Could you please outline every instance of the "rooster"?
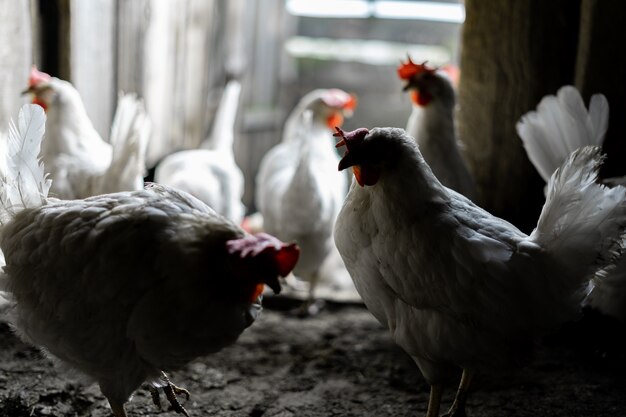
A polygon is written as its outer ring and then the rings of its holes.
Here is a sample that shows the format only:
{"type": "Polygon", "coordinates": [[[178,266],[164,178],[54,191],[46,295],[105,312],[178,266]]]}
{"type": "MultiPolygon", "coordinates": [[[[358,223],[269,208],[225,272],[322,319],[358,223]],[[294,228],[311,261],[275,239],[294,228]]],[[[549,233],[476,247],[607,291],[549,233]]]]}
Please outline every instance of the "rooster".
{"type": "Polygon", "coordinates": [[[244,190],[244,177],[242,171],[236,164],[233,153],[234,127],[241,88],[241,84],[235,80],[231,80],[226,86],[215,117],[211,136],[204,141],[200,149],[181,151],[165,157],[157,166],[155,173],[155,182],[177,188],[191,194],[211,207],[218,213],[239,224],[242,220],[245,213],[245,208],[241,200],[244,190]]]}
{"type": "MultiPolygon", "coordinates": [[[[176,394],[189,394],[170,382],[164,372],[180,368],[194,358],[217,351],[235,342],[244,329],[251,325],[260,312],[260,295],[266,283],[276,292],[280,291],[279,275],[286,276],[297,262],[299,250],[295,244],[285,244],[268,234],[250,235],[187,193],[153,183],[142,190],[100,195],[81,200],[58,200],[46,197],[51,182],[44,177],[44,168],[37,159],[45,118],[40,107],[27,104],[20,114],[19,127],[11,132],[7,169],[0,178],[0,219],[1,225],[0,246],[6,257],[6,265],[0,277],[0,287],[13,298],[12,321],[20,337],[96,380],[116,417],[127,417],[124,405],[132,393],[145,381],[163,389],[174,410],[188,416],[176,394]]],[[[158,393],[152,398],[158,404],[158,393]]]]}
{"type": "MultiPolygon", "coordinates": [[[[552,174],[570,153],[581,147],[590,145],[602,146],[608,127],[609,105],[605,96],[601,94],[592,95],[588,111],[578,90],[572,86],[562,86],[555,95],[548,95],[542,98],[536,110],[525,114],[516,125],[518,134],[522,140],[529,159],[546,182],[552,174]]],[[[622,256],[616,266],[608,272],[606,277],[594,287],[587,300],[588,305],[606,314],[626,321],[626,256],[622,256]]],[[[626,177],[603,179],[604,183],[611,186],[626,185],[626,177]]],[[[622,244],[626,246],[626,241],[622,244]]]]}
{"type": "Polygon", "coordinates": [[[406,81],[404,89],[409,91],[413,105],[406,129],[407,133],[415,138],[423,156],[437,178],[447,187],[451,188],[475,201],[476,193],[475,184],[466,163],[461,154],[455,128],[453,113],[456,99],[454,90],[450,80],[445,73],[423,64],[414,64],[409,57],[407,62],[400,65],[397,72],[400,79],[406,81]]]}
{"type": "Polygon", "coordinates": [[[24,93],[33,94],[33,103],[42,106],[47,114],[47,134],[42,146],[42,157],[47,169],[54,181],[50,191],[52,195],[64,199],[84,198],[109,192],[138,190],[143,187],[143,176],[145,169],[144,157],[150,130],[150,122],[141,102],[132,94],[120,95],[108,143],[102,140],[89,119],[78,91],[68,82],[39,71],[33,66],[30,75],[28,88],[24,93]]]}
{"type": "Polygon", "coordinates": [[[262,215],[264,230],[284,240],[297,240],[302,250],[302,256],[293,273],[310,284],[308,301],[302,307],[302,313],[314,313],[317,308],[314,303],[314,291],[319,279],[320,266],[333,249],[332,232],[335,220],[347,190],[347,178],[337,177],[335,171],[339,158],[335,150],[331,127],[342,122],[344,116],[351,115],[356,105],[356,99],[344,91],[336,89],[322,89],[313,91],[304,96],[287,119],[282,142],[270,150],[262,159],[256,181],[256,205],[262,215]]]}
{"type": "Polygon", "coordinates": [[[334,236],[336,244],[359,293],[370,312],[389,329],[393,338],[414,360],[431,387],[427,417],[438,416],[443,385],[455,370],[462,369],[461,384],[447,416],[464,416],[468,387],[475,372],[491,368],[500,368],[520,362],[529,352],[533,339],[578,315],[590,279],[599,279],[614,261],[626,223],[626,189],[619,187],[611,189],[594,183],[602,157],[598,148],[587,147],[575,152],[551,178],[546,202],[536,228],[529,236],[511,224],[484,211],[462,195],[442,185],[424,160],[413,138],[401,129],[376,128],[371,131],[360,129],[347,133],[337,129],[347,150],[339,165],[340,171],[352,167],[357,181],[353,183],[337,220],[334,236]]]}

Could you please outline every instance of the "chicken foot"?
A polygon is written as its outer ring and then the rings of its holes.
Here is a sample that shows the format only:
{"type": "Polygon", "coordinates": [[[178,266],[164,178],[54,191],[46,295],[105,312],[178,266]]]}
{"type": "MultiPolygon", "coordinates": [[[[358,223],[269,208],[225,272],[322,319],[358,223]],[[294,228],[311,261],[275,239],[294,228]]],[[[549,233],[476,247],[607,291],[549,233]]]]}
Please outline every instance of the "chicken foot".
{"type": "MultiPolygon", "coordinates": [[[[160,377],[164,380],[166,385],[162,387],[163,391],[173,410],[187,417],[189,417],[188,413],[178,400],[177,395],[184,395],[188,401],[191,395],[188,390],[177,386],[172,383],[164,372],[162,372],[160,377]]],[[[162,405],[160,399],[160,394],[157,388],[150,386],[149,388],[153,402],[159,409],[162,409],[162,405]]],[[[123,417],[127,416],[119,416],[123,417]]]]}
{"type": "Polygon", "coordinates": [[[117,417],[128,417],[124,408],[124,404],[118,404],[114,403],[110,400],[109,399],[109,404],[114,416],[117,417]]]}
{"type": "Polygon", "coordinates": [[[325,306],[324,300],[315,298],[315,289],[318,284],[320,276],[319,270],[314,272],[311,276],[309,280],[308,296],[301,306],[295,310],[296,315],[301,318],[311,317],[317,315],[325,306]]]}
{"type": "Polygon", "coordinates": [[[425,417],[438,417],[443,390],[441,385],[437,384],[438,385],[431,385],[427,411],[425,417]]]}
{"type": "Polygon", "coordinates": [[[457,393],[453,402],[450,408],[446,414],[441,417],[466,417],[465,407],[468,395],[468,390],[475,372],[463,368],[461,379],[457,393]]]}

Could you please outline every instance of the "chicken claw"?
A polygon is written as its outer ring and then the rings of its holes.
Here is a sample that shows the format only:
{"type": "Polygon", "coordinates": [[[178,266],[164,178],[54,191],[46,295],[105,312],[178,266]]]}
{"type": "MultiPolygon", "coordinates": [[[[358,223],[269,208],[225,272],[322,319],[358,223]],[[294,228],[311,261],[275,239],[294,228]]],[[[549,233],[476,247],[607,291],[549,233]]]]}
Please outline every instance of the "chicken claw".
{"type": "MultiPolygon", "coordinates": [[[[190,394],[188,390],[177,386],[172,383],[163,371],[161,377],[165,381],[165,385],[162,389],[173,410],[188,417],[189,415],[185,408],[182,406],[178,400],[177,395],[184,395],[188,401],[190,398],[190,394]]],[[[150,386],[149,388],[153,402],[159,409],[162,409],[162,405],[160,399],[160,394],[157,388],[150,386]]]]}
{"type": "Polygon", "coordinates": [[[160,410],[162,410],[162,405],[160,399],[160,394],[157,388],[151,385],[147,387],[150,392],[152,400],[156,407],[160,410]]]}
{"type": "Polygon", "coordinates": [[[464,369],[462,375],[460,384],[456,395],[453,403],[447,413],[441,417],[466,417],[465,406],[467,400],[468,390],[474,374],[471,370],[464,369]]]}

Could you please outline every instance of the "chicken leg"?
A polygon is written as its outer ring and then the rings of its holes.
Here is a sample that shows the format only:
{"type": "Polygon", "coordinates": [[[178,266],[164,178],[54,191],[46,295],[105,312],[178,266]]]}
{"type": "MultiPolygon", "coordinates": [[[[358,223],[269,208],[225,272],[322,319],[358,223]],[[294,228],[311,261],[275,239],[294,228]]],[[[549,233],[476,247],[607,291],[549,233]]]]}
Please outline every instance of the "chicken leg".
{"type": "Polygon", "coordinates": [[[298,310],[298,316],[303,318],[308,317],[314,316],[324,309],[325,305],[324,300],[320,299],[316,299],[315,294],[315,290],[319,282],[320,276],[319,269],[310,275],[309,282],[308,295],[306,301],[302,304],[298,310]]]}
{"type": "Polygon", "coordinates": [[[108,400],[110,405],[110,407],[115,417],[128,417],[125,411],[124,406],[123,404],[119,404],[115,403],[110,400],[108,400]]]}
{"type": "Polygon", "coordinates": [[[426,417],[438,417],[439,415],[440,404],[443,391],[441,385],[437,384],[438,385],[431,385],[427,411],[426,413],[426,417]]]}
{"type": "MultiPolygon", "coordinates": [[[[186,389],[178,387],[172,383],[164,372],[162,372],[161,377],[165,382],[165,386],[163,387],[163,391],[173,410],[187,417],[189,417],[188,413],[178,400],[177,395],[184,395],[188,401],[190,394],[186,389]]],[[[159,392],[157,388],[151,386],[149,387],[153,402],[159,409],[162,409],[159,392]]],[[[116,416],[117,417],[126,417],[126,415],[116,416]]]]}
{"type": "Polygon", "coordinates": [[[468,395],[468,389],[474,375],[474,372],[467,369],[463,369],[461,379],[457,393],[453,402],[450,408],[446,414],[441,417],[466,417],[465,407],[468,395]]]}

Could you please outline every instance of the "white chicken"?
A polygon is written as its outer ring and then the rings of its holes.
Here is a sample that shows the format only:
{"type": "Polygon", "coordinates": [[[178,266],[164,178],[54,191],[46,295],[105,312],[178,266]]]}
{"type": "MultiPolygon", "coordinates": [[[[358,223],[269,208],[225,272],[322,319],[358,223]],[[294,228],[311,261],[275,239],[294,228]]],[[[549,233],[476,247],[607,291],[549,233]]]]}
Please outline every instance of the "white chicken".
{"type": "Polygon", "coordinates": [[[245,207],[241,201],[244,190],[244,177],[242,171],[236,164],[233,153],[234,131],[241,85],[238,80],[230,80],[226,86],[215,117],[211,136],[202,143],[199,149],[180,151],[165,157],[157,166],[155,173],[155,182],[174,187],[187,192],[204,202],[220,214],[240,225],[245,213],[245,207]]]}
{"type": "Polygon", "coordinates": [[[145,381],[163,389],[175,411],[188,415],[175,396],[187,392],[174,386],[163,372],[179,368],[196,357],[214,352],[234,342],[245,328],[252,324],[261,309],[259,298],[265,283],[279,293],[278,275],[286,276],[297,261],[299,250],[295,244],[285,244],[268,234],[250,235],[190,195],[167,187],[153,184],[140,191],[122,192],[69,201],[46,198],[49,181],[44,179],[44,169],[37,159],[45,117],[40,107],[29,105],[20,114],[19,129],[12,130],[8,169],[1,177],[0,219],[2,224],[0,246],[6,257],[6,265],[0,277],[1,288],[9,293],[14,303],[12,321],[21,337],[97,381],[116,417],[126,417],[124,405],[133,391],[145,381]]]}
{"type": "MultiPolygon", "coordinates": [[[[555,95],[546,95],[540,102],[536,110],[525,114],[515,126],[529,158],[546,183],[550,176],[567,158],[570,153],[581,147],[589,145],[602,146],[608,126],[609,105],[605,96],[601,94],[592,95],[588,111],[578,90],[572,86],[562,86],[555,95]]],[[[607,276],[594,287],[587,300],[588,304],[601,312],[626,321],[626,256],[622,256],[614,268],[607,272],[607,276]]],[[[626,185],[626,177],[604,179],[604,183],[610,185],[626,185]]],[[[626,246],[626,241],[622,244],[626,246]]]]}
{"type": "Polygon", "coordinates": [[[150,132],[150,123],[141,101],[132,94],[120,95],[108,143],[102,139],[95,129],[87,114],[78,91],[68,82],[39,71],[33,66],[29,80],[29,87],[24,93],[33,94],[33,103],[41,105],[47,113],[46,137],[42,146],[42,158],[51,177],[54,181],[50,192],[53,196],[64,199],[82,198],[111,192],[143,189],[143,177],[145,169],[145,152],[150,132]]]}
{"type": "Polygon", "coordinates": [[[270,150],[262,160],[256,180],[256,205],[263,218],[263,229],[281,239],[297,241],[302,251],[300,260],[294,271],[295,275],[309,283],[309,298],[302,308],[304,313],[310,306],[315,312],[315,307],[312,303],[321,265],[333,248],[332,232],[335,220],[347,191],[347,178],[336,175],[336,168],[339,158],[334,147],[332,128],[341,125],[344,115],[351,115],[356,105],[356,98],[343,91],[336,89],[320,89],[311,92],[304,96],[287,119],[282,142],[270,150]]]}
{"type": "Polygon", "coordinates": [[[401,64],[397,70],[399,78],[407,82],[404,89],[409,91],[413,105],[406,129],[407,133],[415,138],[423,156],[437,178],[446,186],[464,195],[473,201],[476,197],[476,187],[467,165],[461,153],[455,129],[454,116],[454,110],[456,99],[455,92],[450,80],[444,72],[429,67],[425,64],[414,64],[409,57],[407,62],[401,64]]]}
{"type": "Polygon", "coordinates": [[[601,158],[599,148],[586,147],[574,153],[551,178],[547,200],[535,230],[528,236],[509,223],[491,215],[460,194],[443,186],[434,175],[420,153],[414,139],[400,129],[376,128],[371,131],[361,129],[348,133],[340,132],[347,150],[339,166],[340,171],[352,166],[358,183],[353,183],[336,223],[335,241],[358,291],[372,314],[389,329],[393,338],[415,361],[431,388],[427,417],[438,416],[443,382],[457,369],[463,369],[460,387],[447,416],[463,417],[468,386],[475,372],[491,368],[500,368],[524,360],[534,338],[578,314],[589,280],[601,276],[614,260],[626,222],[626,191],[622,186],[610,189],[594,183],[601,158]]]}

